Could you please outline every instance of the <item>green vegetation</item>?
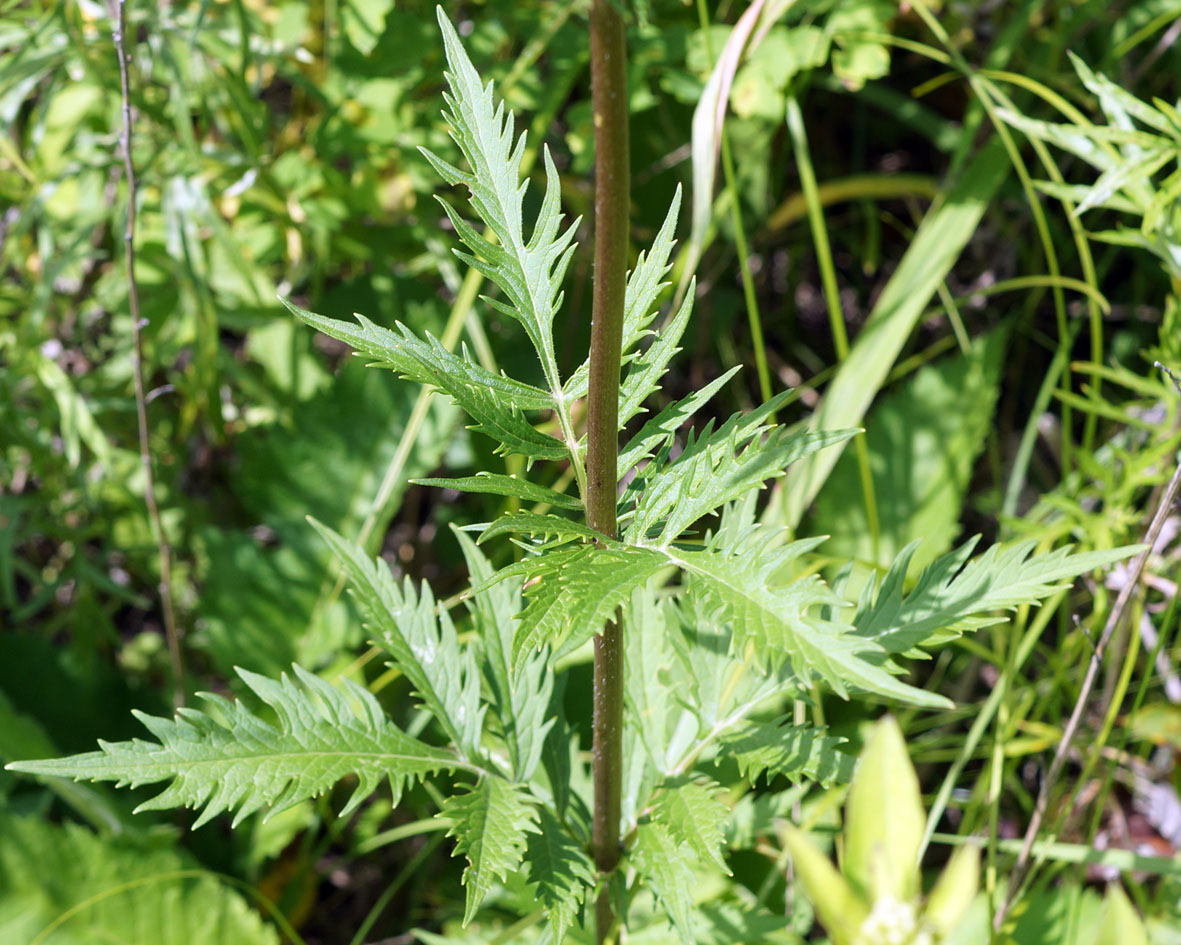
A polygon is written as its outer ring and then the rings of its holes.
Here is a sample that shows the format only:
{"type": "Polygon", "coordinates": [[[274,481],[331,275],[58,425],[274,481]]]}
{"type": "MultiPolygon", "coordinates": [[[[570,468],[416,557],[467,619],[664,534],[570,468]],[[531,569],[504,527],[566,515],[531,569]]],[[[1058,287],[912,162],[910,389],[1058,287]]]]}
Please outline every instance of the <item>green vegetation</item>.
{"type": "Polygon", "coordinates": [[[1175,942],[1181,875],[1169,752],[1181,743],[1175,656],[1179,397],[1168,368],[1181,368],[1181,104],[1155,65],[1177,61],[1171,4],[1022,3],[980,9],[860,0],[761,2],[735,9],[662,3],[424,5],[342,4],[7,5],[0,21],[0,183],[8,200],[0,258],[14,276],[0,296],[0,620],[0,937],[6,942],[650,942],[1017,943],[1175,942]]]}

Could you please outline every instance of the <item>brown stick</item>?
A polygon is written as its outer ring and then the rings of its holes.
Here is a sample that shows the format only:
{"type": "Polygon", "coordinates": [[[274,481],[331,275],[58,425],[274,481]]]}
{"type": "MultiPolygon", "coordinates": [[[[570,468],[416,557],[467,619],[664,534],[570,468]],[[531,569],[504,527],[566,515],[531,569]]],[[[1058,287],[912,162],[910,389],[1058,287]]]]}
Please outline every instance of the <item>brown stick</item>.
{"type": "Polygon", "coordinates": [[[1047,811],[1051,789],[1060,775],[1080,723],[1088,698],[1093,687],[1105,652],[1139,583],[1148,558],[1181,488],[1181,464],[1179,464],[1158,505],[1144,540],[1146,547],[1135,559],[1092,654],[1082,686],[1049,769],[1040,787],[1034,811],[1025,835],[1022,847],[1009,879],[1005,900],[995,914],[993,922],[994,929],[999,930],[1014,902],[1027,869],[1032,848],[1047,811]]]}
{"type": "Polygon", "coordinates": [[[125,257],[128,286],[128,301],[132,323],[133,349],[133,372],[140,458],[145,477],[145,501],[158,550],[160,577],[158,588],[174,683],[174,705],[178,707],[184,703],[183,665],[173,606],[171,574],[171,551],[163,526],[156,497],[154,476],[150,447],[143,365],[143,348],[142,329],[146,323],[141,320],[135,268],[134,234],[135,230],[137,189],[131,150],[131,143],[134,125],[130,100],[130,57],[126,35],[126,0],[118,0],[113,36],[120,67],[123,124],[121,139],[128,196],[128,207],[124,232],[125,257]]]}

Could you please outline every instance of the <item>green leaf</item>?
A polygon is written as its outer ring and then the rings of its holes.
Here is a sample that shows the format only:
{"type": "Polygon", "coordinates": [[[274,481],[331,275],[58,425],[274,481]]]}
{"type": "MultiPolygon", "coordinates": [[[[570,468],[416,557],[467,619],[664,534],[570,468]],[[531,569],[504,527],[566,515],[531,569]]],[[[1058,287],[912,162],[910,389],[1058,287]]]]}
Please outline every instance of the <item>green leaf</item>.
{"type": "Polygon", "coordinates": [[[774,721],[744,721],[723,738],[724,753],[735,759],[742,774],[753,783],[766,774],[768,781],[781,774],[796,783],[806,780],[825,784],[848,782],[853,773],[854,758],[840,749],[847,739],[828,736],[825,729],[792,724],[790,717],[784,716],[774,721]]]}
{"type": "Polygon", "coordinates": [[[870,910],[829,859],[815,845],[807,835],[790,823],[783,827],[783,843],[790,855],[797,876],[804,886],[833,945],[854,945],[860,941],[860,929],[870,910]]]}
{"type": "Polygon", "coordinates": [[[1148,945],[1148,936],[1142,921],[1118,882],[1108,885],[1098,926],[1092,945],[1148,945]]]}
{"type": "Polygon", "coordinates": [[[461,880],[466,888],[465,926],[470,922],[492,887],[520,865],[526,845],[526,831],[536,830],[537,810],[524,788],[494,775],[485,775],[468,792],[447,798],[438,816],[450,822],[447,836],[458,838],[453,856],[466,855],[469,863],[461,880]]]}
{"type": "Polygon", "coordinates": [[[694,872],[692,867],[697,855],[687,844],[678,844],[664,825],[649,823],[637,827],[630,861],[642,879],[655,893],[685,945],[693,945],[694,938],[690,915],[693,903],[694,872]]]}
{"type": "Polygon", "coordinates": [[[279,945],[280,936],[245,898],[198,864],[190,855],[165,845],[160,836],[148,837],[137,831],[98,836],[76,824],[53,825],[41,817],[19,817],[5,812],[0,815],[0,940],[9,945],[25,945],[36,940],[51,945],[195,945],[279,945]]]}
{"type": "Polygon", "coordinates": [[[620,452],[617,466],[620,479],[638,463],[654,454],[659,448],[671,444],[673,436],[726,383],[741,367],[735,366],[700,390],[670,405],[648,420],[620,452]]]}
{"type": "Polygon", "coordinates": [[[393,0],[347,0],[340,13],[345,33],[352,44],[363,56],[368,56],[376,46],[384,31],[386,17],[394,5],[393,0]]]}
{"type": "Polygon", "coordinates": [[[621,430],[625,424],[642,411],[642,406],[649,396],[657,392],[670,360],[681,350],[678,345],[688,323],[695,291],[695,282],[691,280],[686,296],[677,312],[665,327],[658,333],[650,346],[635,358],[621,384],[619,410],[619,421],[621,430]]]}
{"type": "Polygon", "coordinates": [[[538,766],[546,739],[557,719],[548,716],[556,677],[551,670],[548,654],[545,650],[513,666],[512,649],[516,619],[521,607],[520,583],[515,580],[490,581],[493,575],[491,564],[471,539],[453,524],[452,529],[462,549],[473,585],[484,585],[483,590],[469,596],[468,601],[480,639],[484,668],[495,714],[509,748],[514,776],[521,783],[528,783],[538,766]]]}
{"type": "Polygon", "coordinates": [[[818,450],[852,436],[856,430],[788,433],[784,427],[771,428],[767,420],[789,395],[787,391],[746,415],[735,415],[714,432],[711,422],[699,436],[691,434],[682,453],[668,465],[654,463],[658,468],[644,471],[642,483],[635,487],[642,492],[624,537],[636,543],[664,546],[676,540],[693,522],[783,474],[790,464],[818,450]]]}
{"type": "Polygon", "coordinates": [[[480,471],[475,476],[459,478],[430,478],[410,480],[416,484],[465,492],[491,494],[522,499],[526,501],[546,504],[559,508],[574,511],[582,511],[583,505],[577,498],[557,492],[513,475],[503,475],[480,471]]]}
{"type": "Polygon", "coordinates": [[[577,521],[550,514],[539,514],[528,512],[508,512],[495,520],[484,529],[478,539],[478,545],[501,534],[521,534],[545,538],[551,537],[561,542],[601,540],[604,536],[600,533],[577,521]]]}
{"type": "Polygon", "coordinates": [[[1069,546],[1033,557],[1037,542],[1032,540],[1008,545],[995,545],[968,562],[979,536],[929,565],[909,594],[903,592],[903,583],[917,542],[903,550],[884,578],[876,594],[873,580],[865,587],[854,622],[859,636],[877,643],[891,653],[910,653],[920,646],[929,646],[956,638],[962,632],[1002,621],[994,612],[1040,602],[1068,585],[1077,576],[1129,557],[1142,550],[1141,546],[1127,546],[1114,549],[1072,554],[1069,546]]]}
{"type": "Polygon", "coordinates": [[[729,875],[730,871],[721,853],[729,808],[720,796],[721,788],[716,783],[690,780],[666,782],[653,805],[652,822],[663,825],[674,840],[689,847],[695,855],[729,875]]]}
{"type": "MultiPolygon", "coordinates": [[[[643,401],[655,391],[670,359],[680,350],[677,345],[686,327],[692,308],[693,293],[691,289],[674,317],[660,330],[646,351],[638,353],[633,350],[650,333],[649,328],[656,315],[655,302],[668,283],[662,281],[670,270],[669,257],[675,244],[674,233],[681,201],[681,191],[679,184],[666,218],[647,254],[641,252],[634,270],[629,274],[626,290],[622,348],[623,363],[633,362],[621,385],[619,411],[620,429],[639,412],[643,401]]],[[[566,384],[566,399],[573,400],[586,396],[589,376],[589,358],[578,369],[566,384]]]]}
{"type": "Polygon", "coordinates": [[[429,774],[464,766],[452,755],[404,734],[386,718],[377,700],[365,689],[344,679],[340,689],[295,665],[296,682],[283,675],[278,682],[240,669],[239,674],[248,687],[279,716],[275,725],[238,703],[210,693],[200,696],[217,715],[182,707],[173,720],[134,713],[159,741],[100,742],[101,750],[56,760],[14,762],[7,768],[33,774],[119,782],[132,787],[168,780],[173,781],[162,793],[138,806],[137,811],[179,807],[204,808],[194,824],[194,830],[222,812],[236,810],[235,826],[251,813],[269,806],[268,816],[323,793],[339,780],[351,775],[359,781],[341,815],[352,811],[387,778],[396,804],[406,784],[429,774]]]}
{"type": "Polygon", "coordinates": [[[556,945],[560,945],[566,932],[578,921],[588,892],[595,888],[596,874],[593,862],[580,845],[567,832],[547,806],[539,810],[538,830],[528,835],[525,857],[529,865],[530,880],[537,885],[537,899],[548,911],[550,929],[556,945]]]}
{"type": "MultiPolygon", "coordinates": [[[[444,206],[460,237],[476,255],[456,254],[497,284],[509,299],[510,305],[489,301],[497,310],[520,321],[538,353],[549,387],[556,395],[561,393],[553,341],[552,322],[561,302],[561,283],[573,252],[577,220],[561,233],[560,182],[547,148],[544,152],[546,190],[529,240],[523,236],[522,203],[528,183],[520,184],[520,171],[525,145],[525,135],[515,138],[513,114],[494,102],[492,83],[483,84],[441,7],[437,10],[446,49],[451,95],[445,94],[452,136],[470,166],[470,172],[461,171],[427,150],[422,152],[448,183],[468,186],[472,205],[497,239],[496,244],[480,235],[444,202],[444,206]]],[[[556,404],[558,411],[566,410],[565,402],[556,404]]]]}
{"type": "Polygon", "coordinates": [[[377,364],[397,370],[403,377],[445,391],[475,422],[475,429],[497,441],[497,453],[518,453],[532,459],[565,459],[568,454],[562,442],[534,428],[524,415],[525,410],[553,409],[554,403],[549,394],[537,388],[481,368],[464,351],[462,357],[451,353],[429,334],[424,341],[399,322],[392,331],[377,325],[360,315],[356,315],[359,327],[304,310],[285,300],[281,300],[297,317],[318,330],[353,346],[361,353],[376,359],[377,364]]]}
{"type": "Polygon", "coordinates": [[[1086,88],[1096,96],[1109,120],[1120,127],[1130,127],[1127,118],[1129,116],[1165,134],[1175,138],[1181,136],[1181,130],[1173,126],[1162,112],[1142,101],[1105,76],[1093,72],[1082,59],[1068,49],[1068,57],[1086,88]]]}
{"type": "Polygon", "coordinates": [[[461,650],[453,624],[445,609],[437,607],[429,585],[424,583],[419,594],[408,577],[400,589],[383,560],[371,558],[360,548],[317,521],[310,520],[339,559],[369,630],[393,657],[394,663],[406,676],[430,713],[438,720],[464,758],[475,763],[481,758],[480,744],[485,708],[480,701],[480,678],[471,648],[461,650]]]}
{"type": "Polygon", "coordinates": [[[939,876],[927,899],[924,915],[927,924],[933,928],[938,935],[946,937],[953,933],[969,909],[979,887],[980,851],[971,843],[957,847],[939,876]]]}
{"type": "Polygon", "coordinates": [[[889,72],[890,61],[889,48],[885,44],[865,38],[866,34],[889,35],[889,21],[898,13],[895,5],[887,0],[858,0],[841,4],[826,22],[826,30],[833,38],[835,45],[831,56],[833,73],[852,89],[859,89],[869,80],[880,78],[889,72]]]}
{"type": "Polygon", "coordinates": [[[858,758],[856,770],[845,807],[844,851],[843,870],[849,882],[869,903],[888,898],[907,903],[921,894],[919,858],[926,818],[918,782],[901,729],[895,719],[886,715],[876,723],[858,758]]]}
{"type": "Polygon", "coordinates": [[[766,535],[762,543],[742,555],[728,555],[714,551],[665,550],[664,555],[691,577],[690,593],[701,595],[706,602],[719,607],[733,628],[733,651],[759,666],[778,666],[787,661],[803,682],[818,676],[837,694],[847,699],[849,686],[927,707],[948,707],[952,704],[943,697],[902,683],[883,668],[884,652],[875,644],[854,634],[852,627],[818,616],[819,609],[843,606],[841,601],[815,574],[783,587],[775,578],[782,567],[818,543],[818,539],[794,543],[774,550],[767,544],[775,535],[766,535]]]}
{"type": "Polygon", "coordinates": [[[551,552],[528,563],[527,605],[521,617],[514,641],[514,663],[524,655],[548,644],[560,655],[570,652],[599,632],[634,590],[669,563],[661,555],[651,551],[612,543],[606,547],[584,545],[568,551],[551,552]]]}
{"type": "Polygon", "coordinates": [[[627,711],[626,723],[637,731],[652,765],[657,771],[665,772],[671,764],[667,756],[669,716],[674,710],[674,668],[675,654],[670,644],[671,634],[681,634],[679,621],[672,615],[669,603],[659,604],[647,588],[635,591],[624,614],[624,694],[627,711]]]}

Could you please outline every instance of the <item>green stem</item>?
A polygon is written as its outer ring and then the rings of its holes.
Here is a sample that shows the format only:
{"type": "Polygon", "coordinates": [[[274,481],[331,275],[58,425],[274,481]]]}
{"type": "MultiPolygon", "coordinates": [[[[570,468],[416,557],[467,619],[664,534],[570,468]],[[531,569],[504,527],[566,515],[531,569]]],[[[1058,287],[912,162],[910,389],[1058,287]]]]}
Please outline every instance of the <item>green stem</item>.
{"type": "MultiPolygon", "coordinates": [[[[589,526],[612,538],[616,535],[618,408],[627,263],[629,208],[629,161],[625,31],[623,20],[613,0],[594,0],[590,17],[592,95],[595,144],[595,254],[588,404],[587,490],[584,497],[589,526]]],[[[595,639],[593,705],[593,763],[594,803],[592,845],[596,864],[605,881],[596,904],[596,942],[603,943],[614,935],[615,917],[606,880],[619,861],[622,770],[623,676],[623,640],[621,623],[612,620],[595,639]]]]}

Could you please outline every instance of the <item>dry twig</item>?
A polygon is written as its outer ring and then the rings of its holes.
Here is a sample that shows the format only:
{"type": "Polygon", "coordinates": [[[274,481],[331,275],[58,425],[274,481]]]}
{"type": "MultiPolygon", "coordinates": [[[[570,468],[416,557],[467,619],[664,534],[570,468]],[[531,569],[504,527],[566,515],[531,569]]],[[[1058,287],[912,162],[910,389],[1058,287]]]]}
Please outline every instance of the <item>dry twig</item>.
{"type": "Polygon", "coordinates": [[[1049,797],[1066,761],[1106,650],[1140,581],[1146,563],[1181,488],[1181,464],[1178,465],[1158,505],[1144,539],[1145,548],[1135,559],[1095,646],[1078,696],[1049,769],[1040,787],[1034,811],[1025,834],[1021,850],[1009,878],[1005,900],[995,914],[993,922],[994,929],[1000,929],[1016,898],[1028,868],[1033,845],[1042,825],[1049,803],[1049,797]]]}
{"type": "Polygon", "coordinates": [[[179,707],[184,702],[183,666],[173,605],[171,573],[171,551],[163,526],[156,497],[154,474],[150,449],[143,365],[143,345],[142,330],[146,323],[141,318],[135,268],[134,238],[136,217],[137,188],[131,151],[133,120],[130,98],[130,57],[127,39],[126,0],[117,0],[114,19],[113,38],[119,60],[123,119],[121,141],[128,201],[124,240],[129,304],[133,337],[133,372],[140,456],[145,478],[145,501],[158,550],[160,579],[158,588],[174,683],[174,704],[179,707]]]}

